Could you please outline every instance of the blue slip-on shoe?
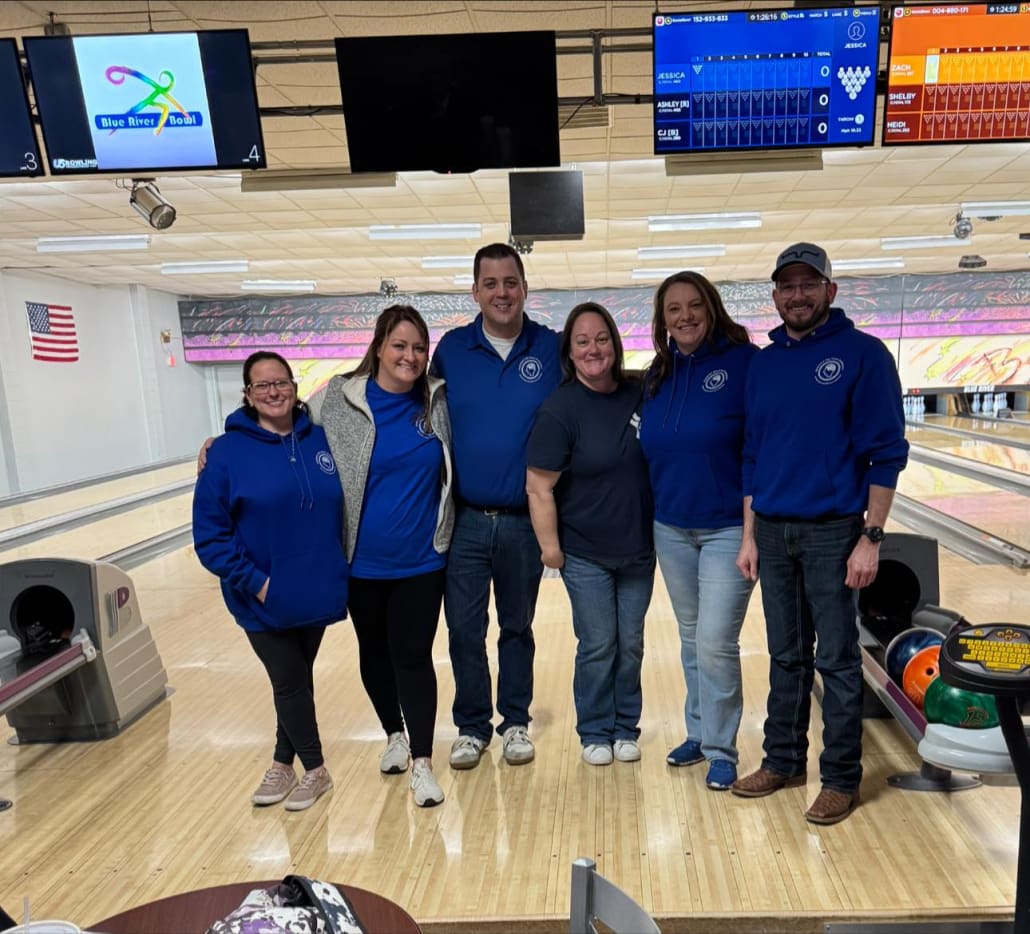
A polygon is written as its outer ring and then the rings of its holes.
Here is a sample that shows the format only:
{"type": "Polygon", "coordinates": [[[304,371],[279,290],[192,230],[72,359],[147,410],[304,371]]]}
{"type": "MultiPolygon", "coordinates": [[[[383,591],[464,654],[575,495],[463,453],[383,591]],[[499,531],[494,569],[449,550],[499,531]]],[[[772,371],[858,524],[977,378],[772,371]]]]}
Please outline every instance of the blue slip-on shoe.
{"type": "Polygon", "coordinates": [[[711,760],[705,782],[709,789],[720,791],[729,790],[737,778],[737,766],[728,760],[720,759],[711,760]]]}
{"type": "Polygon", "coordinates": [[[689,739],[668,753],[666,762],[671,765],[678,767],[692,765],[704,761],[700,742],[689,739]]]}

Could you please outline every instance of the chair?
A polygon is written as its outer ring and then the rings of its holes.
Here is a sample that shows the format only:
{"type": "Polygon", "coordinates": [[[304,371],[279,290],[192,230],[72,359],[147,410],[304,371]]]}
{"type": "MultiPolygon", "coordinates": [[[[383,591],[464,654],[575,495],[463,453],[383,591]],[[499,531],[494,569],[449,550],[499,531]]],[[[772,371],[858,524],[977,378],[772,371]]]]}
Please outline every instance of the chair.
{"type": "Polygon", "coordinates": [[[595,862],[587,857],[573,860],[572,871],[570,913],[570,934],[598,934],[594,921],[599,919],[615,934],[660,934],[660,929],[651,916],[633,899],[597,871],[595,862]]]}

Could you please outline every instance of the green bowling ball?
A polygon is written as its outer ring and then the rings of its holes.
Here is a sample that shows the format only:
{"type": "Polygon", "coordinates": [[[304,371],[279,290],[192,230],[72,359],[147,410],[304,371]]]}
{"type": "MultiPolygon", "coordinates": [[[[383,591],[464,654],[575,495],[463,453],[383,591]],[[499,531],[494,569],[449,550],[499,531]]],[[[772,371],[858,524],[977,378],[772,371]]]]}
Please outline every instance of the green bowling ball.
{"type": "Polygon", "coordinates": [[[924,713],[928,722],[972,729],[982,729],[994,727],[1000,723],[994,696],[968,691],[946,684],[939,676],[928,685],[924,699],[924,713]]]}

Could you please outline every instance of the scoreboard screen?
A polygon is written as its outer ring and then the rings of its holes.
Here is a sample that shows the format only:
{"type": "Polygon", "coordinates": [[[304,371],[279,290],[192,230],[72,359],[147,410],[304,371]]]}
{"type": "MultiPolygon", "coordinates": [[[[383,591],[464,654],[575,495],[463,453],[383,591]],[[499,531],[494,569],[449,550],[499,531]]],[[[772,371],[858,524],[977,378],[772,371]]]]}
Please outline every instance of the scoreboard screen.
{"type": "Polygon", "coordinates": [[[962,4],[896,7],[893,12],[882,138],[883,145],[1016,141],[1030,139],[1030,2],[998,4],[962,4]]]}
{"type": "Polygon", "coordinates": [[[653,15],[654,114],[654,151],[656,155],[727,150],[757,150],[871,145],[874,138],[880,14],[879,6],[839,8],[729,11],[653,15]]]}

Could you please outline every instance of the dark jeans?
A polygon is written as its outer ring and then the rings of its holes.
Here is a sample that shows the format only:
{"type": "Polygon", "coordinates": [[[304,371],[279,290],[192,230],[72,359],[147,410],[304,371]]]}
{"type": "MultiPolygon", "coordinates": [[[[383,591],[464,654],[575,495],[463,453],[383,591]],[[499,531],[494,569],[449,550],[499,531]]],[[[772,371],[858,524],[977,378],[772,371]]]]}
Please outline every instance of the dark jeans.
{"type": "Polygon", "coordinates": [[[361,679],[386,735],[402,731],[407,723],[412,758],[431,757],[437,706],[437,683],[432,655],[432,647],[438,624],[443,591],[444,573],[443,569],[411,577],[392,579],[350,578],[348,605],[358,641],[361,679]]]}
{"type": "Polygon", "coordinates": [[[862,517],[819,522],[787,521],[756,517],[756,528],[761,586],[770,658],[770,688],[765,726],[763,766],[790,777],[806,771],[809,722],[814,671],[818,670],[822,679],[823,751],[819,759],[822,784],[845,793],[856,791],[862,778],[861,756],[863,680],[854,591],[845,586],[847,561],[862,529],[862,517]]]}
{"type": "Polygon", "coordinates": [[[470,507],[458,507],[449,554],[444,603],[455,688],[453,717],[459,733],[490,741],[493,711],[492,688],[486,650],[490,590],[492,582],[499,628],[497,710],[502,718],[496,732],[502,733],[511,726],[530,724],[529,710],[533,693],[533,666],[535,650],[532,622],[543,568],[539,549],[528,514],[487,515],[470,507]]]}
{"type": "Polygon", "coordinates": [[[296,755],[307,772],[324,764],[314,704],[313,667],[326,628],[315,626],[272,631],[246,632],[247,636],[255,652],[265,667],[271,681],[277,721],[274,761],[291,766],[296,755]]]}

